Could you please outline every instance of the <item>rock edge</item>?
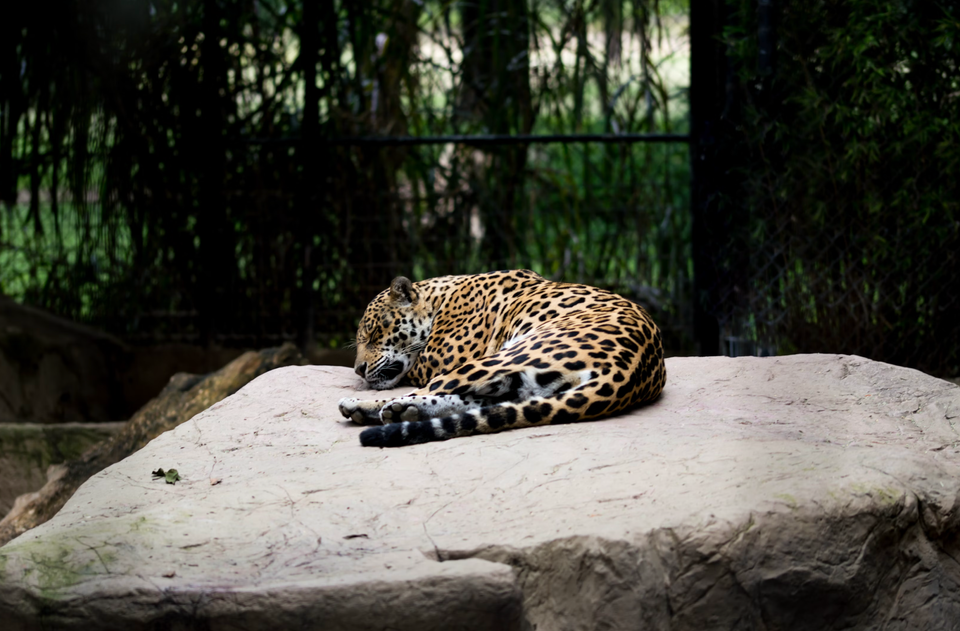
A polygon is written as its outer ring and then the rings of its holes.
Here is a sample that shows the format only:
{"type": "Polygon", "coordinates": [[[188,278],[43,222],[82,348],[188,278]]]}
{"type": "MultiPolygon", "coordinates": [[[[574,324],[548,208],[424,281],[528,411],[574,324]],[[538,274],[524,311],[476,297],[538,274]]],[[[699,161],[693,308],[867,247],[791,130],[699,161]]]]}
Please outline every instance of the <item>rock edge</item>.
{"type": "Polygon", "coordinates": [[[855,357],[815,355],[774,358],[679,358],[668,360],[668,387],[660,401],[627,415],[592,423],[521,430],[394,450],[361,449],[355,440],[360,428],[336,420],[336,400],[354,394],[359,381],[346,368],[304,367],[277,369],[88,481],[53,520],[0,548],[0,613],[15,628],[170,628],[477,629],[841,629],[956,629],[960,623],[960,534],[957,499],[960,494],[960,388],[920,373],[855,357]],[[147,472],[157,466],[178,468],[185,480],[176,486],[151,481],[147,472]]]}

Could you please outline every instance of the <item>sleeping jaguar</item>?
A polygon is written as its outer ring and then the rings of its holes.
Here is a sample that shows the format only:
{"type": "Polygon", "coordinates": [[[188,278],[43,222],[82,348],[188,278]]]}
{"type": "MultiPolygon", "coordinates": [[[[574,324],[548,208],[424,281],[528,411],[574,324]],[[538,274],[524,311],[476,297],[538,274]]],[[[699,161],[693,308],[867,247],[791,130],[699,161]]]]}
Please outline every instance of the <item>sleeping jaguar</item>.
{"type": "Polygon", "coordinates": [[[389,389],[405,378],[419,389],[393,400],[341,399],[340,413],[360,424],[379,424],[360,433],[363,446],[394,447],[521,427],[582,421],[607,416],[658,397],[666,382],[660,331],[643,308],[613,293],[589,286],[549,281],[528,269],[436,278],[414,283],[399,276],[369,304],[359,324],[355,370],[373,389],[389,389]]]}

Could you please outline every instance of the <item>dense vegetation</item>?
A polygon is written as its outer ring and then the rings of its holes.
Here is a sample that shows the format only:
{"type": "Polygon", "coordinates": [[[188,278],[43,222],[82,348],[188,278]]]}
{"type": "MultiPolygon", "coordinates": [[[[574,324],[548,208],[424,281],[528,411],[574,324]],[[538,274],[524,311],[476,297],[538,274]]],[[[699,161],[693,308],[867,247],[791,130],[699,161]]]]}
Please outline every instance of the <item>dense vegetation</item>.
{"type": "MultiPolygon", "coordinates": [[[[288,338],[339,345],[348,336],[359,309],[397,273],[417,277],[526,265],[553,277],[612,287],[652,307],[673,349],[688,349],[692,306],[688,155],[685,143],[377,144],[355,138],[460,134],[687,133],[687,3],[682,0],[484,0],[455,3],[407,0],[359,2],[68,0],[52,11],[43,2],[21,5],[18,20],[0,20],[0,292],[136,340],[175,339],[257,344],[288,338]]],[[[725,335],[752,341],[767,349],[856,353],[950,376],[960,373],[960,1],[790,0],[717,0],[726,7],[721,39],[726,56],[723,115],[707,138],[720,166],[701,246],[719,281],[708,305],[725,335]]]]}
{"type": "Polygon", "coordinates": [[[687,154],[685,144],[437,145],[384,146],[341,142],[343,137],[600,132],[611,133],[685,131],[684,4],[647,1],[486,0],[460,3],[383,0],[361,2],[70,0],[51,12],[43,3],[24,4],[21,23],[6,19],[0,27],[0,199],[0,291],[133,339],[182,339],[259,344],[283,337],[338,343],[352,329],[358,310],[397,273],[416,277],[527,265],[553,277],[584,280],[648,297],[665,313],[679,314],[688,281],[687,154]]]}
{"type": "Polygon", "coordinates": [[[794,1],[777,3],[776,56],[768,73],[758,58],[758,14],[755,2],[732,0],[725,38],[732,71],[724,149],[730,166],[722,209],[731,237],[723,251],[726,305],[720,311],[729,330],[778,345],[780,353],[793,350],[855,353],[951,376],[960,375],[960,61],[960,2],[853,0],[794,1]]]}

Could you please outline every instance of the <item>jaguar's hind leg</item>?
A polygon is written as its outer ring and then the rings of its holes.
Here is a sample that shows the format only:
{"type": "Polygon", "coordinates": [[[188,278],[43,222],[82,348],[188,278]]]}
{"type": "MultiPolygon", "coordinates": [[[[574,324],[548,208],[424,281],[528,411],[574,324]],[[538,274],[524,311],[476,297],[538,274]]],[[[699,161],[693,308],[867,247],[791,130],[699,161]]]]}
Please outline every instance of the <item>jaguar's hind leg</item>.
{"type": "Polygon", "coordinates": [[[469,395],[449,394],[420,394],[414,393],[390,401],[380,409],[380,419],[384,424],[396,422],[415,421],[446,416],[481,408],[481,401],[469,395]]]}
{"type": "Polygon", "coordinates": [[[464,412],[473,409],[478,409],[480,404],[471,397],[456,395],[439,395],[419,396],[412,394],[394,399],[376,400],[365,400],[354,398],[345,398],[340,400],[339,407],[341,414],[359,424],[364,425],[409,421],[413,421],[464,412]]]}
{"type": "Polygon", "coordinates": [[[548,396],[574,387],[595,376],[592,372],[586,371],[564,374],[557,371],[529,369],[504,369],[492,375],[483,370],[483,377],[465,381],[457,375],[464,374],[471,378],[476,372],[471,364],[467,364],[454,375],[443,375],[436,377],[424,387],[386,403],[380,411],[380,418],[384,424],[399,422],[414,422],[446,417],[506,402],[518,403],[535,397],[548,396]]]}

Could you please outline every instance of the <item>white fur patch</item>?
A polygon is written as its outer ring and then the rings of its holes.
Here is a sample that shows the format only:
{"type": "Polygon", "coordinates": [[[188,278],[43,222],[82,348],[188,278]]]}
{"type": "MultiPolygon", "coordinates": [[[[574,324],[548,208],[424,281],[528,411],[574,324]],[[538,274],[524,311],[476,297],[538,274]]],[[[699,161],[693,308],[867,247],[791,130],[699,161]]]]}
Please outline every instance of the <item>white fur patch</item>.
{"type": "Polygon", "coordinates": [[[535,332],[532,328],[523,334],[514,336],[504,342],[500,350],[506,350],[510,348],[515,345],[522,340],[529,337],[535,332]]]}

